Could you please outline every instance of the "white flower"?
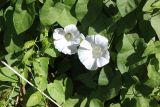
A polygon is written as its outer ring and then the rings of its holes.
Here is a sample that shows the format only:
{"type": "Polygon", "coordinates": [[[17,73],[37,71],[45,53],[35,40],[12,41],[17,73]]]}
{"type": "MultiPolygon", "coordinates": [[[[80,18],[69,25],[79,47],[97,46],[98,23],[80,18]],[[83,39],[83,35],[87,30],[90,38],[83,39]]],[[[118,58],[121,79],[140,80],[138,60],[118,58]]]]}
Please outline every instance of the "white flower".
{"type": "Polygon", "coordinates": [[[81,41],[82,38],[83,40],[84,36],[81,34],[80,33],[75,25],[71,24],[67,26],[64,29],[60,28],[55,29],[53,35],[55,48],[59,50],[57,51],[59,51],[65,54],[69,54],[69,55],[73,54],[77,52],[77,45],[78,47],[81,41]]]}
{"type": "Polygon", "coordinates": [[[89,70],[95,70],[99,67],[101,67],[109,63],[110,56],[109,54],[108,47],[109,49],[108,44],[108,39],[100,35],[93,35],[91,36],[87,36],[85,40],[82,41],[78,50],[78,56],[82,64],[89,70]]]}

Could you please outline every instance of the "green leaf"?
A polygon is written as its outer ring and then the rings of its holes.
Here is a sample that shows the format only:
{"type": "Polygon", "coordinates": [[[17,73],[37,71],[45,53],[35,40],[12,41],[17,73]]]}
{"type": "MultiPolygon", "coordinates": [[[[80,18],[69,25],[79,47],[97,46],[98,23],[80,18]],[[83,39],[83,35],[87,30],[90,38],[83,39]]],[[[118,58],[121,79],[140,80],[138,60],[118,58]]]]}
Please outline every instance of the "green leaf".
{"type": "Polygon", "coordinates": [[[61,26],[65,27],[67,25],[72,24],[76,24],[77,22],[77,20],[72,16],[70,12],[70,8],[64,4],[63,4],[59,2],[54,5],[54,2],[51,0],[47,0],[42,8],[40,12],[40,19],[42,24],[48,26],[46,25],[50,25],[56,22],[58,22],[61,26]]]}
{"type": "Polygon", "coordinates": [[[23,49],[27,49],[35,45],[35,41],[33,40],[32,40],[25,42],[25,43],[23,47],[23,49]]]}
{"type": "Polygon", "coordinates": [[[50,96],[60,104],[61,104],[65,102],[65,91],[62,83],[61,82],[61,81],[56,80],[52,83],[48,84],[47,89],[50,96]]]}
{"type": "Polygon", "coordinates": [[[62,103],[62,107],[75,107],[79,100],[79,99],[68,98],[70,99],[66,100],[66,101],[63,105],[62,103]]]}
{"type": "MultiPolygon", "coordinates": [[[[66,102],[68,98],[70,98],[73,93],[73,87],[71,79],[68,78],[63,75],[61,75],[61,76],[56,79],[55,79],[53,83],[48,84],[47,89],[48,92],[50,96],[60,104],[65,103],[65,100],[66,102]]],[[[70,101],[69,99],[68,104],[70,101]]],[[[72,103],[72,100],[71,101],[72,103]]]]}
{"type": "Polygon", "coordinates": [[[26,4],[29,4],[35,2],[37,0],[26,0],[26,4]]]}
{"type": "Polygon", "coordinates": [[[53,0],[46,0],[41,10],[40,11],[40,20],[43,25],[50,25],[56,22],[58,17],[59,17],[59,15],[61,12],[61,8],[58,8],[58,4],[54,5],[54,4],[53,0]]]}
{"type": "MultiPolygon", "coordinates": [[[[24,78],[28,79],[28,70],[26,66],[21,74],[24,78]]],[[[21,78],[21,82],[24,87],[27,83],[26,81],[21,78]]]]}
{"type": "Polygon", "coordinates": [[[38,92],[33,93],[29,98],[26,105],[30,107],[30,106],[34,106],[39,104],[41,102],[42,98],[42,97],[41,93],[37,91],[38,92]]]}
{"type": "Polygon", "coordinates": [[[13,18],[13,7],[9,6],[5,11],[4,13],[6,24],[6,28],[4,32],[4,37],[3,35],[4,39],[4,44],[6,51],[10,53],[13,52],[17,52],[21,50],[20,46],[21,47],[23,43],[23,39],[21,36],[21,38],[18,36],[17,35],[15,29],[14,31],[13,18]]]}
{"type": "Polygon", "coordinates": [[[0,10],[0,32],[1,32],[3,28],[5,23],[4,24],[3,12],[4,11],[0,10]]]}
{"type": "Polygon", "coordinates": [[[147,59],[146,57],[142,57],[142,55],[146,47],[146,45],[143,39],[139,39],[138,35],[136,34],[124,34],[124,35],[123,39],[122,44],[118,44],[116,45],[121,46],[121,49],[117,50],[119,51],[117,57],[117,61],[118,69],[119,69],[121,73],[130,72],[134,74],[135,73],[142,70],[142,68],[143,70],[145,66],[144,64],[146,63],[147,59]]]}
{"type": "MultiPolygon", "coordinates": [[[[52,44],[53,40],[48,39],[46,35],[44,34],[42,34],[41,37],[42,41],[41,39],[42,43],[42,48],[43,52],[53,57],[57,57],[59,53],[58,52],[53,46],[53,42],[52,44]]],[[[47,34],[49,33],[47,32],[46,32],[47,34]]]]}
{"type": "Polygon", "coordinates": [[[80,107],[86,107],[87,105],[87,98],[85,98],[80,105],[80,107]]]}
{"type": "Polygon", "coordinates": [[[79,21],[81,21],[84,17],[88,11],[87,7],[88,5],[89,0],[78,0],[76,4],[76,8],[75,9],[76,15],[79,21]]]}
{"type": "Polygon", "coordinates": [[[22,60],[23,63],[27,63],[29,58],[36,52],[32,49],[34,48],[31,48],[31,49],[27,51],[24,55],[23,59],[22,60]]]}
{"type": "Polygon", "coordinates": [[[107,85],[109,82],[109,80],[108,80],[106,72],[109,72],[106,70],[102,69],[100,72],[99,78],[98,81],[98,85],[107,85]]]}
{"type": "Polygon", "coordinates": [[[157,35],[160,40],[160,27],[159,29],[160,21],[160,14],[158,14],[154,16],[151,18],[151,24],[153,28],[157,34],[157,35]]]}
{"type": "Polygon", "coordinates": [[[62,11],[61,14],[60,14],[58,19],[57,20],[58,23],[63,27],[64,27],[70,24],[76,24],[77,22],[76,18],[73,17],[70,12],[69,8],[66,6],[65,6],[62,11]]]}
{"type": "Polygon", "coordinates": [[[157,1],[153,3],[152,6],[155,8],[160,8],[160,1],[157,1]]]}
{"type": "Polygon", "coordinates": [[[64,4],[65,4],[72,7],[75,3],[77,1],[75,0],[64,0],[64,4]]]}
{"type": "Polygon", "coordinates": [[[149,41],[148,45],[147,43],[147,48],[145,50],[143,54],[143,56],[147,56],[158,53],[160,52],[160,41],[155,41],[155,42],[151,40],[152,41],[149,41]]]}
{"type": "Polygon", "coordinates": [[[109,67],[105,66],[107,67],[104,67],[105,72],[108,78],[109,82],[107,86],[102,86],[104,87],[100,86],[96,88],[96,89],[92,91],[90,97],[93,98],[97,98],[103,102],[107,101],[113,98],[118,95],[119,92],[121,88],[122,82],[122,80],[121,75],[119,71],[114,71],[109,67]]]}
{"type": "Polygon", "coordinates": [[[152,4],[157,0],[147,0],[147,1],[144,6],[143,9],[144,12],[152,12],[154,8],[153,9],[152,4]]]}
{"type": "Polygon", "coordinates": [[[126,66],[127,60],[127,59],[130,55],[134,53],[134,49],[133,44],[134,43],[137,38],[138,40],[138,36],[134,34],[127,34],[129,35],[124,34],[122,47],[119,52],[117,58],[118,69],[122,72],[121,73],[127,72],[129,68],[126,66]]]}
{"type": "Polygon", "coordinates": [[[21,56],[22,58],[22,53],[20,52],[16,52],[18,53],[10,53],[5,56],[5,58],[7,62],[9,65],[13,65],[20,61],[21,60],[22,60],[21,56]]]}
{"type": "MultiPolygon", "coordinates": [[[[140,22],[138,23],[140,32],[141,32],[142,36],[145,40],[146,41],[148,42],[149,41],[153,38],[154,38],[156,34],[150,23],[150,21],[146,20],[148,21],[143,20],[142,22],[142,19],[138,21],[140,22]]],[[[149,18],[149,20],[150,20],[150,19],[149,18]]]]}
{"type": "Polygon", "coordinates": [[[48,70],[49,58],[47,57],[39,57],[41,58],[36,58],[34,62],[33,63],[34,70],[35,74],[40,75],[38,76],[43,76],[47,78],[48,76],[48,70]]]}
{"type": "Polygon", "coordinates": [[[118,103],[116,104],[110,104],[110,106],[108,107],[120,107],[122,106],[118,103]]]}
{"type": "Polygon", "coordinates": [[[103,103],[98,99],[94,98],[95,99],[91,99],[89,106],[90,107],[104,107],[103,103]]]}
{"type": "Polygon", "coordinates": [[[78,19],[82,24],[83,30],[86,30],[88,26],[89,26],[96,21],[96,19],[101,12],[103,5],[103,1],[101,0],[78,0],[78,1],[75,8],[76,14],[76,15],[78,19]]]}
{"type": "Polygon", "coordinates": [[[8,67],[2,67],[4,68],[0,68],[0,81],[5,81],[14,82],[18,82],[18,79],[14,72],[7,68],[8,67]]]}
{"type": "Polygon", "coordinates": [[[151,59],[151,60],[147,68],[148,72],[148,76],[149,78],[146,82],[146,84],[152,87],[155,87],[160,86],[160,76],[159,67],[159,63],[157,59],[151,59]]]}
{"type": "Polygon", "coordinates": [[[39,77],[35,77],[35,80],[34,78],[36,86],[41,90],[44,91],[47,87],[48,82],[46,77],[41,76],[39,77]]]}
{"type": "Polygon", "coordinates": [[[57,53],[58,53],[55,49],[51,48],[47,48],[45,51],[45,53],[53,57],[57,57],[57,53]]]}
{"type": "Polygon", "coordinates": [[[119,11],[123,18],[125,16],[136,9],[140,3],[142,1],[140,0],[116,0],[117,6],[119,11]]]}
{"type": "Polygon", "coordinates": [[[23,1],[21,0],[17,0],[15,7],[15,10],[13,16],[13,21],[15,29],[17,33],[18,34],[19,34],[25,31],[30,28],[34,21],[35,15],[35,10],[34,3],[30,4],[26,6],[26,9],[22,9],[23,1]]]}
{"type": "MultiPolygon", "coordinates": [[[[150,107],[151,101],[151,99],[149,99],[143,96],[139,93],[138,93],[134,87],[135,86],[131,86],[128,90],[125,90],[126,94],[125,92],[125,97],[126,98],[122,99],[121,105],[122,103],[122,107],[128,107],[129,104],[130,106],[131,107],[150,107]]],[[[123,89],[122,91],[124,91],[123,89]]]]}

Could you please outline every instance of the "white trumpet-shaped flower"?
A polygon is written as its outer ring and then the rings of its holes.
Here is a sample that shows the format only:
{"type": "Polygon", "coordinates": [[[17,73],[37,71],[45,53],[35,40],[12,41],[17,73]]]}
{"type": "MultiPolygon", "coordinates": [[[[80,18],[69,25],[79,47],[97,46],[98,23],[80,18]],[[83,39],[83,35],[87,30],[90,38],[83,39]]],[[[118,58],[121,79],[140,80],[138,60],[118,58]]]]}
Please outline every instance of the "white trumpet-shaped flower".
{"type": "Polygon", "coordinates": [[[89,70],[95,70],[99,67],[101,67],[109,63],[110,56],[109,54],[108,47],[109,49],[108,44],[108,39],[100,35],[93,35],[91,36],[87,36],[85,40],[82,41],[78,50],[78,56],[82,64],[89,70]]]}
{"type": "Polygon", "coordinates": [[[67,26],[63,29],[64,28],[58,28],[54,30],[53,36],[55,48],[59,50],[57,51],[59,51],[65,54],[69,54],[69,55],[73,54],[77,52],[77,45],[78,47],[81,41],[81,39],[84,39],[83,33],[82,35],[74,24],[71,24],[67,26]]]}

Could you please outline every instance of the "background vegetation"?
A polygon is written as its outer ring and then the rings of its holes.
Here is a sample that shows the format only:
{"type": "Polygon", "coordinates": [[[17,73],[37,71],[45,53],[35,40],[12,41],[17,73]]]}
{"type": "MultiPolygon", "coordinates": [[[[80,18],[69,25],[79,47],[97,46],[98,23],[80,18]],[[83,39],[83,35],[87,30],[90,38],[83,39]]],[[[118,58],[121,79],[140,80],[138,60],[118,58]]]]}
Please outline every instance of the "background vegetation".
{"type": "MultiPolygon", "coordinates": [[[[54,99],[57,103],[63,107],[143,107],[160,107],[160,26],[160,0],[0,0],[0,60],[5,61],[36,86],[54,99]],[[80,31],[85,35],[95,34],[99,33],[109,39],[110,47],[109,51],[111,56],[110,63],[102,68],[95,71],[87,71],[83,65],[79,61],[76,55],[69,56],[58,52],[54,47],[53,44],[52,34],[55,28],[64,27],[70,24],[76,24],[80,31]]],[[[43,107],[54,107],[54,104],[47,99],[39,92],[15,74],[2,64],[0,64],[0,107],[9,107],[18,106],[22,107],[26,106],[43,107]]]]}

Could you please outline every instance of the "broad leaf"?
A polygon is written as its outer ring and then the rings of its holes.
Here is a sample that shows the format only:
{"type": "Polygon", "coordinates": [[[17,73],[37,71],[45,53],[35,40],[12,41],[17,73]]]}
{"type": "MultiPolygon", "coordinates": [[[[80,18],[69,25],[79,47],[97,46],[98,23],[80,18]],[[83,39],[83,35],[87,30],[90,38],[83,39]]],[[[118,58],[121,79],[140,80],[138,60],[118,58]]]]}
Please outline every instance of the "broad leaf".
{"type": "Polygon", "coordinates": [[[102,102],[98,99],[91,99],[89,106],[90,107],[104,107],[102,102]]]}
{"type": "Polygon", "coordinates": [[[62,107],[75,107],[79,100],[80,99],[73,99],[69,98],[71,99],[66,100],[66,101],[63,105],[62,103],[62,107]]]}
{"type": "Polygon", "coordinates": [[[98,81],[98,85],[108,85],[109,81],[107,75],[106,71],[107,72],[109,71],[102,69],[100,72],[100,73],[98,81]]]}
{"type": "Polygon", "coordinates": [[[13,16],[13,21],[15,29],[17,33],[18,34],[19,34],[25,31],[30,28],[34,21],[35,15],[35,10],[34,3],[30,4],[26,6],[26,9],[22,9],[23,1],[24,0],[17,0],[15,9],[13,16]]]}
{"type": "Polygon", "coordinates": [[[34,70],[35,74],[38,74],[39,76],[43,76],[47,78],[48,74],[48,70],[49,58],[45,57],[41,57],[36,59],[35,60],[33,63],[34,70]]]}
{"type": "Polygon", "coordinates": [[[61,104],[65,102],[65,92],[63,84],[59,81],[57,80],[56,80],[52,83],[48,84],[47,89],[50,96],[60,104],[61,104]]]}
{"type": "Polygon", "coordinates": [[[153,28],[157,34],[157,35],[160,40],[160,27],[159,29],[160,21],[160,14],[158,14],[154,16],[151,18],[151,24],[153,28]]]}
{"type": "Polygon", "coordinates": [[[121,15],[122,15],[123,18],[125,16],[136,9],[141,1],[142,0],[116,0],[117,2],[117,6],[121,15]]]}
{"type": "Polygon", "coordinates": [[[41,93],[37,91],[38,92],[33,93],[29,98],[26,105],[29,106],[33,106],[37,105],[41,102],[42,98],[42,97],[41,93]]]}
{"type": "Polygon", "coordinates": [[[4,68],[0,68],[0,81],[5,81],[14,82],[18,82],[18,79],[14,72],[7,68],[8,67],[2,67],[4,68]]]}

